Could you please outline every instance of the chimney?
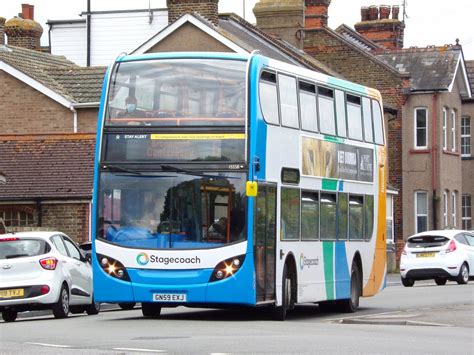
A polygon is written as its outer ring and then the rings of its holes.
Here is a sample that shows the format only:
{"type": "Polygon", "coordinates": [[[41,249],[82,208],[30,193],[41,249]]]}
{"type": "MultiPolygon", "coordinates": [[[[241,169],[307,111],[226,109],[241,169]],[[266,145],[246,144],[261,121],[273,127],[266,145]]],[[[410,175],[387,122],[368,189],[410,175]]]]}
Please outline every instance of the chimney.
{"type": "Polygon", "coordinates": [[[305,12],[305,29],[320,28],[324,26],[327,26],[328,22],[328,8],[332,0],[305,0],[306,9],[305,12]]]}
{"type": "Polygon", "coordinates": [[[4,30],[7,36],[9,45],[36,50],[40,50],[40,39],[43,32],[43,29],[40,24],[34,21],[34,5],[22,4],[22,10],[21,17],[16,17],[7,21],[4,26],[4,30]]]}
{"type": "Polygon", "coordinates": [[[0,17],[0,45],[4,45],[5,43],[5,34],[4,27],[6,19],[2,17],[0,17]]]}
{"type": "Polygon", "coordinates": [[[217,26],[218,24],[218,4],[219,0],[167,0],[168,16],[168,23],[170,24],[176,20],[183,15],[186,14],[198,13],[201,16],[205,18],[217,26]]]}
{"type": "Polygon", "coordinates": [[[257,23],[257,27],[268,34],[282,39],[294,46],[300,49],[303,49],[303,42],[304,38],[303,33],[305,8],[303,0],[260,0],[255,6],[253,10],[257,23]]]}
{"type": "Polygon", "coordinates": [[[402,21],[398,20],[399,9],[398,5],[391,8],[387,5],[382,5],[379,7],[375,6],[365,7],[361,7],[361,22],[356,23],[354,26],[355,30],[368,39],[387,49],[403,48],[404,32],[405,25],[402,21]],[[390,20],[390,12],[392,12],[392,17],[390,20]]]}

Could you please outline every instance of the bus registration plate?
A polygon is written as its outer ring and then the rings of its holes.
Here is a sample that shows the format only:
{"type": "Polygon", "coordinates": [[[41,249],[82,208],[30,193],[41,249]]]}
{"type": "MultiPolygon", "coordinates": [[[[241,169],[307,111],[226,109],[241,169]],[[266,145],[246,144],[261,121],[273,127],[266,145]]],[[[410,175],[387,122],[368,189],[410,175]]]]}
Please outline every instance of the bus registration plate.
{"type": "Polygon", "coordinates": [[[153,300],[156,302],[186,302],[186,294],[168,293],[156,293],[154,294],[153,295],[153,300]]]}

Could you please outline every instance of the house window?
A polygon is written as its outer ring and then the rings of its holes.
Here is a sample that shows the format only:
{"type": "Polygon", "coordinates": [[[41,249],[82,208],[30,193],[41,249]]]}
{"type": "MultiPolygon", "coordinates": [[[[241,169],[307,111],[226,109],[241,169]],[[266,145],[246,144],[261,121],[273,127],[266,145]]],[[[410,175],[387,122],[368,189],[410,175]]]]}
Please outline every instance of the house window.
{"type": "Polygon", "coordinates": [[[448,192],[446,191],[444,191],[443,196],[443,215],[444,227],[446,228],[448,225],[448,192]]]}
{"type": "Polygon", "coordinates": [[[6,227],[17,227],[34,226],[34,219],[33,214],[29,213],[29,212],[18,209],[12,208],[7,208],[0,211],[0,219],[3,219],[4,223],[6,227]]]}
{"type": "Polygon", "coordinates": [[[443,112],[442,119],[443,126],[442,130],[443,136],[442,135],[443,141],[443,150],[446,150],[447,148],[447,109],[445,108],[443,108],[443,112]]]}
{"type": "Polygon", "coordinates": [[[427,147],[428,128],[427,125],[428,114],[426,108],[416,108],[414,117],[415,121],[415,148],[422,149],[428,148],[427,147]]]}
{"type": "Polygon", "coordinates": [[[462,198],[462,227],[464,230],[468,230],[472,229],[472,222],[471,195],[463,195],[462,198]]]}
{"type": "Polygon", "coordinates": [[[386,198],[386,239],[387,243],[394,243],[394,237],[393,206],[393,195],[387,195],[386,198]]]}
{"type": "Polygon", "coordinates": [[[427,202],[428,197],[427,192],[417,191],[415,194],[415,212],[416,216],[415,227],[416,233],[422,232],[428,230],[428,200],[427,202]]]}
{"type": "Polygon", "coordinates": [[[452,136],[451,141],[452,145],[451,149],[453,152],[456,151],[456,111],[452,109],[451,116],[451,138],[452,136]]]}
{"type": "Polygon", "coordinates": [[[462,117],[461,126],[461,156],[464,157],[470,157],[471,155],[471,138],[470,127],[471,129],[470,122],[470,117],[462,117]]]}
{"type": "Polygon", "coordinates": [[[457,199],[456,192],[452,192],[452,207],[451,205],[452,211],[451,209],[452,217],[452,225],[453,227],[457,227],[456,215],[457,203],[457,199]]]}

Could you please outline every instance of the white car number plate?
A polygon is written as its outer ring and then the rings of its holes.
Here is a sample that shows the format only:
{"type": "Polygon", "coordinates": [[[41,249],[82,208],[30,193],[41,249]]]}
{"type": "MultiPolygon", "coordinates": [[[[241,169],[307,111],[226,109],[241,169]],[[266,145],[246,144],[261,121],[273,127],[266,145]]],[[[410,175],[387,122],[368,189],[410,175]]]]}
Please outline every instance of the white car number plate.
{"type": "Polygon", "coordinates": [[[153,300],[156,302],[186,302],[186,294],[168,293],[156,293],[154,294],[153,295],[153,300]]]}

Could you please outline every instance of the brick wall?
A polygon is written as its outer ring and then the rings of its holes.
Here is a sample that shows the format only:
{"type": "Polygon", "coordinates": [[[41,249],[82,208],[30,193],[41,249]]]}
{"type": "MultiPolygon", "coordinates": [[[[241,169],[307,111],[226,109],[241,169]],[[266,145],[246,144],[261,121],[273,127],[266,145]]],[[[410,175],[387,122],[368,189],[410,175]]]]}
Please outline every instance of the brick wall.
{"type": "Polygon", "coordinates": [[[78,133],[95,133],[97,128],[98,112],[98,108],[89,108],[85,109],[77,109],[78,119],[78,133]]]}
{"type": "Polygon", "coordinates": [[[46,204],[42,205],[42,227],[51,227],[64,233],[72,238],[78,243],[89,240],[89,203],[72,203],[68,204],[46,204]]]}
{"type": "Polygon", "coordinates": [[[6,72],[0,71],[0,125],[2,134],[15,134],[36,133],[73,132],[73,115],[71,111],[45,95],[13,77],[6,72]]]}
{"type": "Polygon", "coordinates": [[[218,0],[167,0],[168,16],[168,22],[171,23],[173,22],[184,14],[196,12],[216,25],[218,24],[218,0]]]}

